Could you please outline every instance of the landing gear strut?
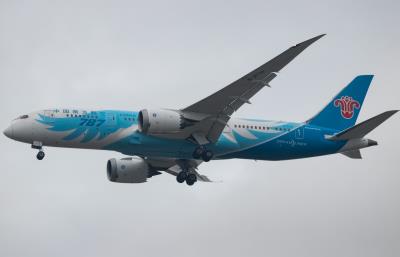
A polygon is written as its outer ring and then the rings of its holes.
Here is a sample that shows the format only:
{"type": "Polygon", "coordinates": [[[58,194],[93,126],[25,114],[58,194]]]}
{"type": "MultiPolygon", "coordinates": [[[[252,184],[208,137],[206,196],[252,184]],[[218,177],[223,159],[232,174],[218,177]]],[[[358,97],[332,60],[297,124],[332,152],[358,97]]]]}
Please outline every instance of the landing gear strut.
{"type": "Polygon", "coordinates": [[[200,159],[200,157],[203,161],[207,162],[211,160],[213,156],[213,152],[211,150],[207,150],[204,146],[198,146],[194,151],[192,155],[194,159],[200,159]]]}

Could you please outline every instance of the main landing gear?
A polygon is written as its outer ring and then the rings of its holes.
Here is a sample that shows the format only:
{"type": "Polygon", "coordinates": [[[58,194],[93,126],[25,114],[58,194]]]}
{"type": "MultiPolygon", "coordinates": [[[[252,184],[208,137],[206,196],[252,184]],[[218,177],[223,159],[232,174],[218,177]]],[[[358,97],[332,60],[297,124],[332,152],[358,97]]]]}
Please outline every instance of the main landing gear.
{"type": "Polygon", "coordinates": [[[186,184],[190,186],[194,185],[197,181],[197,177],[192,166],[186,161],[179,161],[178,164],[180,166],[181,170],[182,171],[178,173],[176,177],[176,179],[178,183],[182,183],[186,181],[186,184]]]}
{"type": "Polygon", "coordinates": [[[43,144],[41,142],[35,141],[32,144],[32,148],[34,149],[38,149],[39,151],[36,156],[38,160],[42,160],[45,156],[45,154],[43,150],[43,144]]]}
{"type": "Polygon", "coordinates": [[[194,151],[192,155],[194,159],[201,159],[206,162],[210,161],[211,160],[213,156],[213,152],[211,150],[207,150],[204,146],[198,146],[194,151]]]}
{"type": "Polygon", "coordinates": [[[197,176],[193,173],[191,173],[187,171],[182,171],[177,175],[176,179],[178,183],[182,183],[186,181],[186,184],[190,186],[194,185],[197,181],[197,176]]]}

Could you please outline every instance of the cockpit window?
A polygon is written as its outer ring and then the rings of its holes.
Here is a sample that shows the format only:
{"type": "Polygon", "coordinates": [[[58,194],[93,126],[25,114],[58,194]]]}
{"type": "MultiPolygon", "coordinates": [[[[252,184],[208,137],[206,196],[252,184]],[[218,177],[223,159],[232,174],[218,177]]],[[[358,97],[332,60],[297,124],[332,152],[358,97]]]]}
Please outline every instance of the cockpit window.
{"type": "Polygon", "coordinates": [[[19,119],[26,119],[30,116],[26,115],[21,115],[21,116],[17,118],[19,119]]]}

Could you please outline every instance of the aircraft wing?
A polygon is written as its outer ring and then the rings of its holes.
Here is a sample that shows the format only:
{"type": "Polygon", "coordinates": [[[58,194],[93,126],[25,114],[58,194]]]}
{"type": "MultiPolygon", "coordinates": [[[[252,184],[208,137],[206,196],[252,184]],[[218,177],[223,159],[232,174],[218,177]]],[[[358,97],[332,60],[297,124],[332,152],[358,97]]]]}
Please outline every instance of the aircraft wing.
{"type": "Polygon", "coordinates": [[[198,130],[194,134],[195,141],[212,142],[216,142],[230,118],[231,115],[245,103],[250,103],[249,99],[266,86],[276,77],[278,72],[310,45],[325,35],[323,34],[293,46],[274,58],[246,75],[220,90],[209,96],[181,110],[184,115],[189,117],[197,116],[194,114],[203,114],[205,118],[196,126],[198,130]]]}

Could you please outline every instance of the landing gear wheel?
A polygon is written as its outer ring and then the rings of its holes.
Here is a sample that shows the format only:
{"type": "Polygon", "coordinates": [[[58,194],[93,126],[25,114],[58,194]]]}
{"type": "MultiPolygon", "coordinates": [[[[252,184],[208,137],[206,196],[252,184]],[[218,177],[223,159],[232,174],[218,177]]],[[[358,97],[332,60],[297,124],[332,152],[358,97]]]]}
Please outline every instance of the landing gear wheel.
{"type": "Polygon", "coordinates": [[[211,160],[213,156],[213,152],[209,150],[207,150],[202,153],[202,157],[203,161],[207,162],[211,160]]]}
{"type": "Polygon", "coordinates": [[[178,174],[176,177],[176,179],[178,183],[182,183],[186,180],[188,176],[186,172],[183,171],[179,173],[178,174]]]}
{"type": "Polygon", "coordinates": [[[187,175],[186,181],[187,185],[192,186],[197,180],[197,178],[195,174],[191,173],[187,175]]]}
{"type": "Polygon", "coordinates": [[[194,159],[200,159],[204,151],[204,148],[202,147],[197,147],[194,151],[192,155],[194,159]]]}
{"type": "Polygon", "coordinates": [[[45,156],[45,153],[43,151],[39,151],[37,154],[37,156],[36,156],[38,160],[42,160],[45,156]]]}

